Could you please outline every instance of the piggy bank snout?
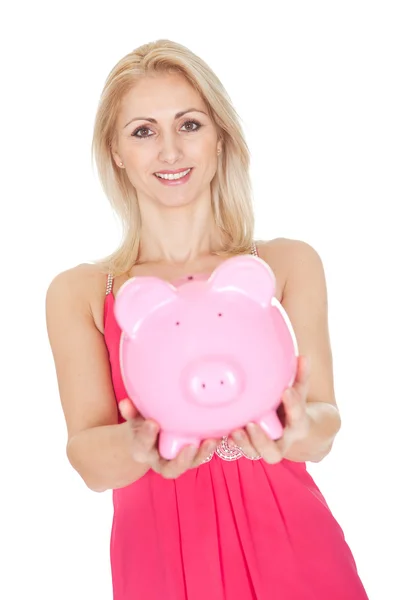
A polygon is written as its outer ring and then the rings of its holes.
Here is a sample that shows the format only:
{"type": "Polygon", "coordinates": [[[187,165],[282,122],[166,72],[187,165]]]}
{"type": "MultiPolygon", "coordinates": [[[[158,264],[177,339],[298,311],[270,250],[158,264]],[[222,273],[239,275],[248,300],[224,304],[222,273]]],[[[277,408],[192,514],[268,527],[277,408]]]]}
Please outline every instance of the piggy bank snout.
{"type": "Polygon", "coordinates": [[[212,357],[210,358],[202,358],[190,364],[185,371],[183,377],[183,382],[186,394],[191,401],[201,405],[217,405],[230,403],[236,401],[244,388],[244,375],[242,369],[233,361],[228,358],[212,357]]]}

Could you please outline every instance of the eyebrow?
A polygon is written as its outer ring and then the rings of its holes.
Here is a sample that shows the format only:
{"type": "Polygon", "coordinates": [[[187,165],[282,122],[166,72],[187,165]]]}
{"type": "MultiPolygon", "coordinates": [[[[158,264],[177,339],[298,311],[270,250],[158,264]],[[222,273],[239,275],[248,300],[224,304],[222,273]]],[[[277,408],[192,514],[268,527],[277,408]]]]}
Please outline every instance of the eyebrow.
{"type": "MultiPolygon", "coordinates": [[[[183,111],[178,112],[175,116],[175,120],[179,118],[187,113],[192,112],[199,112],[204,114],[208,117],[207,113],[201,110],[194,108],[190,108],[183,111]]],[[[122,128],[125,128],[134,121],[138,120],[142,120],[157,124],[157,120],[151,117],[136,117],[132,119],[122,128]]]]}

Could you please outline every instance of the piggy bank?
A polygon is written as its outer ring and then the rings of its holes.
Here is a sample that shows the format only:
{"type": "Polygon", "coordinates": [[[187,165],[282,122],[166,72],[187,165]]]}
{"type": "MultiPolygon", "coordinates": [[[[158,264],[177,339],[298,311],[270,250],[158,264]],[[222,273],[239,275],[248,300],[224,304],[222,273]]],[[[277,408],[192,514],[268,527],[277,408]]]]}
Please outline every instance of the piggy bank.
{"type": "Polygon", "coordinates": [[[284,390],[292,385],[296,374],[298,352],[295,336],[287,314],[275,297],[275,277],[269,266],[259,258],[249,255],[230,258],[217,267],[210,277],[188,277],[173,285],[155,277],[138,277],[128,280],[117,293],[114,309],[116,319],[122,331],[120,343],[120,358],[121,372],[127,393],[143,417],[155,420],[160,425],[159,452],[165,459],[173,459],[186,444],[199,445],[203,439],[222,437],[252,421],[257,422],[273,440],[282,435],[282,426],[276,412],[284,390]]]}

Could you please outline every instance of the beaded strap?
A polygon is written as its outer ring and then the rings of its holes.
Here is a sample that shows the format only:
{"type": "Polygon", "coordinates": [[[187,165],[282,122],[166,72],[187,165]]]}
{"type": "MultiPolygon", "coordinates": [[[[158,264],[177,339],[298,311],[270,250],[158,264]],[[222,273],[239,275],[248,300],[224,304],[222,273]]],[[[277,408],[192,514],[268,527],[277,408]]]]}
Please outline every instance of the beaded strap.
{"type": "Polygon", "coordinates": [[[107,278],[106,295],[109,295],[112,291],[113,281],[113,277],[111,273],[109,273],[107,278]]]}
{"type": "Polygon", "coordinates": [[[251,251],[251,255],[255,256],[259,256],[259,255],[256,243],[254,241],[252,244],[251,251]]]}

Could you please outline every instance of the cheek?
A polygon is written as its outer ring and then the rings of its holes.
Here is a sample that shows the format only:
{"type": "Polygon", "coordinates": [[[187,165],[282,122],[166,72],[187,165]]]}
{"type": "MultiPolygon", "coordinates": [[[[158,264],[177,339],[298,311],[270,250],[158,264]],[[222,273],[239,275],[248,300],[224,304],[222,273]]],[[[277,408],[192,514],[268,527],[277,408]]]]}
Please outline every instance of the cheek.
{"type": "Polygon", "coordinates": [[[130,179],[139,179],[153,173],[152,169],[155,163],[154,154],[147,149],[130,148],[125,154],[125,161],[124,163],[127,169],[130,179]]]}
{"type": "Polygon", "coordinates": [[[215,146],[208,144],[204,144],[194,157],[193,153],[191,156],[201,168],[202,172],[213,175],[216,171],[218,162],[218,158],[215,146]]]}
{"type": "Polygon", "coordinates": [[[209,159],[211,163],[212,159],[217,156],[217,140],[214,135],[204,135],[199,134],[198,138],[194,133],[193,137],[188,137],[185,141],[184,152],[190,153],[192,157],[202,161],[209,159]]]}

